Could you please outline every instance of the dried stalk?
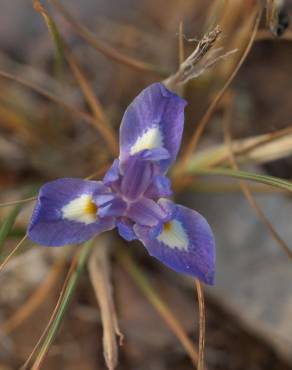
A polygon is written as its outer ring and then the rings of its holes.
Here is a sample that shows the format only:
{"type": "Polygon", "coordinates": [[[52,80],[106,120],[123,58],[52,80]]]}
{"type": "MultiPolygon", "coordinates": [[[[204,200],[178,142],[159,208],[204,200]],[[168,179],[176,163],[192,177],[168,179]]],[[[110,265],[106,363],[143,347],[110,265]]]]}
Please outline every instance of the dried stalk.
{"type": "Polygon", "coordinates": [[[105,237],[100,237],[96,246],[89,260],[88,265],[90,280],[95,292],[96,298],[100,308],[101,318],[103,329],[103,348],[105,361],[109,370],[115,369],[118,363],[118,356],[117,335],[120,339],[120,344],[122,344],[123,336],[119,328],[113,297],[110,273],[109,256],[109,240],[105,237]]]}

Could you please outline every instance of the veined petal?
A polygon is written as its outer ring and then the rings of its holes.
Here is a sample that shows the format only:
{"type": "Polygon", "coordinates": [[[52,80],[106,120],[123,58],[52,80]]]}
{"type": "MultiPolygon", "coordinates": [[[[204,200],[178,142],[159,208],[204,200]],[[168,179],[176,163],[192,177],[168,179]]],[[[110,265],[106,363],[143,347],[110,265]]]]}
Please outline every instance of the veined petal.
{"type": "Polygon", "coordinates": [[[117,159],[115,159],[112,164],[111,166],[106,173],[103,179],[103,183],[106,185],[110,184],[118,180],[119,178],[119,160],[117,159]]]}
{"type": "Polygon", "coordinates": [[[171,183],[170,179],[165,176],[161,175],[157,175],[153,177],[151,184],[145,193],[145,197],[147,197],[153,199],[158,199],[162,197],[168,197],[172,195],[171,184],[171,183]]]}
{"type": "Polygon", "coordinates": [[[80,243],[90,239],[94,235],[113,228],[114,226],[114,219],[109,217],[101,219],[97,216],[97,206],[93,200],[98,192],[105,193],[108,189],[100,182],[92,181],[88,181],[72,178],[65,178],[46,183],[40,190],[38,198],[28,230],[28,235],[31,240],[42,245],[51,246],[59,246],[67,244],[80,243]]]}
{"type": "Polygon", "coordinates": [[[126,214],[129,219],[136,223],[140,225],[153,227],[157,225],[166,219],[167,213],[154,201],[150,199],[146,198],[141,198],[141,199],[131,204],[128,209],[126,214]]]}
{"type": "Polygon", "coordinates": [[[97,214],[101,217],[119,217],[123,216],[127,208],[127,205],[125,201],[117,196],[112,200],[101,207],[98,210],[97,214]]]}
{"type": "Polygon", "coordinates": [[[122,164],[127,160],[129,156],[137,154],[146,150],[151,151],[155,151],[161,156],[161,152],[165,157],[168,151],[169,158],[158,159],[162,172],[166,171],[170,164],[175,160],[180,146],[184,122],[184,109],[186,102],[177,95],[171,92],[161,83],[155,83],[142,91],[127,108],[122,121],[120,131],[120,160],[122,164]],[[167,149],[163,152],[156,151],[159,149],[167,149]]]}
{"type": "Polygon", "coordinates": [[[145,192],[145,191],[149,186],[151,182],[153,174],[153,164],[140,158],[140,156],[131,156],[127,161],[124,171],[124,175],[121,182],[121,192],[126,198],[131,199],[135,199],[145,192]]]}
{"type": "MultiPolygon", "coordinates": [[[[181,273],[185,273],[196,277],[208,284],[214,284],[215,256],[215,244],[213,235],[210,227],[206,220],[197,212],[185,207],[179,205],[175,205],[172,218],[166,222],[158,235],[154,237],[149,232],[149,228],[135,225],[134,229],[137,235],[148,251],[150,255],[156,258],[169,267],[181,273]]],[[[164,200],[164,204],[173,202],[164,200]]]]}

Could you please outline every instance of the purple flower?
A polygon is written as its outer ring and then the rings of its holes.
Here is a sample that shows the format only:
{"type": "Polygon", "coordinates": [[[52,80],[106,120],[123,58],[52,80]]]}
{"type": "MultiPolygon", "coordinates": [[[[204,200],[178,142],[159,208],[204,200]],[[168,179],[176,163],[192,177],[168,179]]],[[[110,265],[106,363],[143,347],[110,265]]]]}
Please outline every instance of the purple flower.
{"type": "Polygon", "coordinates": [[[30,239],[42,245],[55,246],[83,242],[102,232],[117,227],[119,234],[128,241],[139,239],[150,254],[174,270],[194,276],[208,284],[214,284],[215,244],[211,229],[207,222],[199,213],[177,204],[166,198],[172,194],[170,181],[165,175],[169,167],[175,160],[180,146],[183,129],[185,101],[175,94],[169,91],[160,83],[156,83],[143,90],[128,107],[124,115],[120,130],[120,157],[115,160],[102,181],[88,181],[71,178],[60,179],[47,183],[41,188],[28,230],[30,239]]]}

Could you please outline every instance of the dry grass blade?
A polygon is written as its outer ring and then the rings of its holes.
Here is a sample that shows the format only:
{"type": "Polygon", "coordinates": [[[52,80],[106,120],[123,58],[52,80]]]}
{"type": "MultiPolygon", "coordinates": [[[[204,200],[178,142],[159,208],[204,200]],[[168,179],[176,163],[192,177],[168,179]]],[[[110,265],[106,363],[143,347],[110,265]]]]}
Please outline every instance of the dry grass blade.
{"type": "MultiPolygon", "coordinates": [[[[190,80],[197,77],[203,73],[207,69],[213,66],[218,60],[222,59],[223,55],[219,56],[215,56],[220,49],[215,52],[215,49],[211,54],[211,50],[215,44],[221,32],[220,26],[216,26],[215,28],[203,36],[193,51],[185,60],[181,61],[178,70],[167,78],[163,82],[168,89],[175,91],[177,91],[178,87],[185,84],[190,80]],[[208,52],[210,52],[210,56],[208,58],[208,52]]],[[[180,57],[183,55],[180,51],[180,57]]]]}
{"type": "MultiPolygon", "coordinates": [[[[236,158],[238,163],[255,163],[260,164],[286,157],[292,154],[292,126],[278,131],[266,134],[249,137],[244,139],[234,140],[232,142],[232,147],[233,153],[236,158]]],[[[227,144],[224,143],[201,151],[193,155],[188,162],[186,170],[198,167],[212,167],[229,163],[229,150],[227,144]]]]}
{"type": "MultiPolygon", "coordinates": [[[[292,260],[292,252],[288,246],[285,242],[278,234],[257,203],[250,190],[246,182],[240,179],[239,183],[242,191],[251,207],[254,209],[258,217],[261,221],[267,228],[273,238],[276,242],[282,249],[287,255],[292,260]]],[[[230,161],[232,168],[236,170],[239,170],[232,148],[232,139],[230,130],[230,126],[232,115],[233,96],[228,99],[229,106],[225,109],[224,126],[224,138],[227,145],[229,149],[230,161]]]]}
{"type": "Polygon", "coordinates": [[[106,118],[103,108],[98,100],[95,95],[76,60],[71,52],[62,39],[57,27],[54,21],[38,0],[34,0],[34,4],[35,10],[39,12],[44,19],[49,31],[51,35],[57,50],[62,50],[58,53],[64,52],[69,65],[71,70],[81,89],[96,119],[95,121],[95,126],[103,137],[108,145],[114,157],[117,153],[118,144],[113,131],[109,125],[106,118]]]}
{"type": "Polygon", "coordinates": [[[97,37],[85,27],[75,20],[65,8],[61,5],[59,1],[55,0],[50,0],[53,5],[54,5],[76,32],[76,33],[86,41],[95,49],[110,59],[114,61],[127,66],[133,69],[144,72],[150,72],[161,75],[167,74],[161,70],[157,67],[139,60],[129,57],[123,54],[107,44],[97,39],[97,37]]]}
{"type": "Polygon", "coordinates": [[[255,19],[254,26],[248,43],[240,59],[235,68],[227,80],[210,105],[208,109],[198,124],[197,128],[191,138],[179,161],[176,166],[176,172],[183,172],[188,161],[196,147],[217,105],[221,99],[241,67],[247,56],[252,46],[256,36],[258,29],[261,16],[261,11],[260,13],[258,9],[253,16],[255,19]]]}
{"type": "Polygon", "coordinates": [[[120,331],[114,304],[113,299],[111,280],[110,276],[109,255],[109,240],[105,237],[100,237],[96,246],[88,262],[88,266],[91,283],[94,289],[97,300],[100,308],[103,331],[103,348],[105,361],[108,369],[111,370],[115,369],[118,363],[118,349],[116,336],[120,336],[120,344],[123,340],[123,336],[120,331]]]}
{"type": "Polygon", "coordinates": [[[113,156],[118,155],[118,142],[116,137],[107,120],[103,109],[99,101],[95,96],[93,91],[89,84],[76,60],[66,47],[66,58],[73,74],[79,85],[93,113],[96,119],[95,122],[95,126],[99,131],[104,138],[110,149],[113,156]]]}
{"type": "Polygon", "coordinates": [[[21,370],[26,370],[31,361],[41,344],[43,340],[48,332],[51,325],[55,318],[59,308],[67,286],[71,275],[75,268],[77,264],[77,252],[74,259],[73,257],[73,259],[69,269],[62,287],[59,296],[58,300],[54,309],[48,323],[45,328],[43,332],[33,349],[28,358],[24,364],[21,368],[21,370]]]}
{"type": "Polygon", "coordinates": [[[87,122],[96,127],[96,119],[89,114],[78,109],[74,107],[73,107],[62,100],[62,99],[55,96],[49,92],[43,89],[28,81],[27,81],[20,77],[16,76],[4,71],[0,71],[0,77],[16,82],[30,89],[44,97],[49,100],[55,103],[68,111],[68,112],[73,114],[83,119],[87,122]]]}
{"type": "Polygon", "coordinates": [[[179,340],[188,355],[191,359],[194,364],[198,364],[198,353],[194,345],[181,325],[178,319],[174,315],[167,305],[155,290],[150,283],[147,278],[140,269],[135,263],[130,255],[129,255],[124,248],[123,250],[118,250],[116,254],[118,259],[124,268],[127,272],[132,278],[149,301],[161,316],[168,326],[176,336],[179,340]]]}
{"type": "Polygon", "coordinates": [[[30,369],[35,370],[39,370],[41,367],[47,355],[51,345],[56,336],[64,317],[66,311],[81,275],[92,250],[93,243],[90,241],[85,243],[75,255],[72,261],[58,300],[50,319],[45,329],[27,360],[21,369],[23,370],[27,368],[31,360],[35,356],[34,362],[30,369]]]}
{"type": "Polygon", "coordinates": [[[8,255],[0,265],[0,273],[9,261],[18,250],[23,244],[26,240],[27,238],[27,234],[24,235],[24,236],[16,246],[8,255]]]}
{"type": "Polygon", "coordinates": [[[10,334],[13,331],[33,314],[44,301],[47,296],[52,289],[55,285],[65,265],[66,260],[63,255],[61,258],[57,259],[47,277],[33,293],[25,302],[12,316],[2,323],[1,327],[1,331],[0,335],[2,336],[10,334]]]}
{"type": "Polygon", "coordinates": [[[195,285],[197,293],[199,309],[199,352],[197,370],[204,370],[204,361],[205,341],[205,324],[206,320],[205,313],[205,306],[203,289],[201,284],[199,280],[195,279],[195,285]]]}
{"type": "Polygon", "coordinates": [[[184,26],[183,21],[180,21],[179,25],[178,42],[179,61],[179,65],[182,64],[185,58],[184,41],[184,29],[183,31],[184,26]]]}
{"type": "Polygon", "coordinates": [[[36,200],[38,198],[36,197],[29,197],[29,198],[18,200],[12,201],[1,203],[0,204],[0,209],[1,207],[12,206],[25,203],[36,200]]]}

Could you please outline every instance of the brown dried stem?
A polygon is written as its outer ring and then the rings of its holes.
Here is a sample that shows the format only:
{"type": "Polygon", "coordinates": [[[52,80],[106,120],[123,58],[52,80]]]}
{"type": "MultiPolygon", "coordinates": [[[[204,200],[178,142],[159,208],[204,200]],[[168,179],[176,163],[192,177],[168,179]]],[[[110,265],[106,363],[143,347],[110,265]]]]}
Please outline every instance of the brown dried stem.
{"type": "Polygon", "coordinates": [[[47,99],[53,102],[67,110],[68,112],[73,114],[83,119],[89,123],[93,126],[96,127],[96,119],[89,114],[74,107],[70,105],[65,102],[60,98],[55,96],[49,92],[42,88],[37,86],[31,82],[27,81],[20,77],[16,76],[4,71],[0,71],[0,77],[16,82],[32,90],[41,95],[47,99]]]}
{"type": "Polygon", "coordinates": [[[166,73],[157,67],[148,63],[133,58],[121,53],[106,43],[102,41],[97,39],[96,35],[95,35],[85,27],[77,21],[74,18],[64,7],[58,0],[49,0],[55,6],[65,19],[71,26],[77,34],[91,45],[95,49],[102,54],[108,58],[118,63],[126,66],[141,72],[149,72],[161,75],[165,75],[166,73]]]}
{"type": "Polygon", "coordinates": [[[199,123],[198,122],[197,128],[191,138],[179,161],[176,166],[176,172],[183,172],[188,161],[193,152],[196,148],[199,141],[203,133],[209,122],[211,117],[217,106],[217,105],[223,96],[239,70],[246,58],[252,46],[256,36],[261,16],[261,12],[258,9],[253,16],[255,19],[254,26],[251,35],[250,39],[239,61],[229,77],[210,105],[206,112],[199,123]]]}
{"type": "Polygon", "coordinates": [[[123,336],[119,328],[113,297],[110,273],[109,256],[109,250],[110,246],[107,237],[100,237],[96,246],[92,253],[88,262],[88,267],[90,279],[92,285],[100,308],[102,325],[103,327],[103,348],[105,361],[109,370],[115,369],[118,363],[118,349],[116,336],[120,336],[120,344],[122,344],[123,336]]]}
{"type": "Polygon", "coordinates": [[[68,63],[70,68],[82,91],[94,115],[95,119],[95,126],[103,137],[109,148],[113,156],[117,155],[117,150],[118,144],[116,138],[112,129],[107,121],[106,116],[102,107],[80,67],[78,63],[68,47],[62,38],[54,21],[45,8],[41,4],[39,0],[34,0],[34,7],[36,11],[40,13],[44,20],[48,28],[50,34],[55,42],[55,47],[59,49],[61,54],[64,52],[68,63]]]}
{"type": "Polygon", "coordinates": [[[206,318],[204,296],[202,285],[198,279],[195,279],[195,285],[197,293],[199,309],[199,354],[198,361],[197,370],[204,370],[204,362],[205,340],[205,328],[206,318]]]}

